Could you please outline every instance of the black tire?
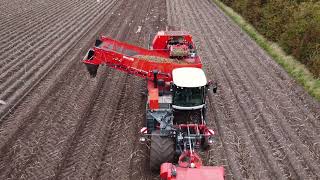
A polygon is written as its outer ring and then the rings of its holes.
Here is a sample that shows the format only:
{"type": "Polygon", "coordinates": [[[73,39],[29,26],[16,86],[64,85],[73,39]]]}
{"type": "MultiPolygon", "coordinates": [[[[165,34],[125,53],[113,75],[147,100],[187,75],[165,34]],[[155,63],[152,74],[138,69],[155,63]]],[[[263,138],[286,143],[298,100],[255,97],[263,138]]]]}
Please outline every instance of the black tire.
{"type": "Polygon", "coordinates": [[[148,134],[152,133],[155,129],[156,125],[156,120],[152,119],[147,119],[147,124],[146,125],[148,132],[148,134]]]}
{"type": "Polygon", "coordinates": [[[159,171],[160,169],[161,164],[167,162],[172,162],[175,154],[175,147],[173,139],[168,137],[163,137],[159,136],[159,132],[158,130],[151,133],[154,134],[151,138],[150,159],[150,169],[153,171],[159,171]]]}
{"type": "Polygon", "coordinates": [[[203,138],[202,141],[202,147],[201,145],[202,150],[206,151],[210,149],[210,146],[208,142],[208,138],[203,138]]]}

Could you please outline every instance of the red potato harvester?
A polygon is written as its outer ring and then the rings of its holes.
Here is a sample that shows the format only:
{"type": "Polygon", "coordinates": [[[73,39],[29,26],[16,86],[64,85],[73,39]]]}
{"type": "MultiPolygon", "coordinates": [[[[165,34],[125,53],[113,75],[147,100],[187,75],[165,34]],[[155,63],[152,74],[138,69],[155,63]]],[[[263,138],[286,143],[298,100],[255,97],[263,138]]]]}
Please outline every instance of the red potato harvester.
{"type": "Polygon", "coordinates": [[[201,158],[196,152],[200,150],[205,149],[213,142],[214,131],[210,129],[206,126],[206,97],[210,87],[215,94],[217,90],[217,85],[207,80],[203,70],[201,60],[196,51],[195,45],[192,40],[192,36],[188,33],[183,31],[159,31],[153,39],[151,49],[146,49],[142,48],[105,37],[96,40],[95,47],[89,50],[83,61],[92,77],[96,76],[99,65],[104,64],[115,69],[147,79],[148,99],[146,106],[146,126],[140,129],[141,135],[140,141],[145,142],[150,138],[150,166],[151,170],[160,171],[160,178],[166,180],[220,180],[224,179],[224,171],[223,167],[219,167],[203,166],[201,158]]]}

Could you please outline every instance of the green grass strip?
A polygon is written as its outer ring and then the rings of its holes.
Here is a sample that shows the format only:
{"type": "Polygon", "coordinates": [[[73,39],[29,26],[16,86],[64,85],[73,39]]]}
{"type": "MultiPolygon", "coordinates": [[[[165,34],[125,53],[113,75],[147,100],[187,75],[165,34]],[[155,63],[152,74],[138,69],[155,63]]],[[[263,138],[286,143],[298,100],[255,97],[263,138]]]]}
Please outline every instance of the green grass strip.
{"type": "Polygon", "coordinates": [[[320,79],[316,79],[304,65],[299,62],[293,57],[288,55],[275,43],[269,41],[260,34],[257,31],[254,27],[244,20],[244,18],[237,13],[231,8],[227,6],[218,0],[212,0],[221,9],[237,24],[254,40],[256,41],[258,45],[264,49],[269,55],[289,73],[299,84],[301,84],[308,93],[319,101],[320,101],[320,79]]]}

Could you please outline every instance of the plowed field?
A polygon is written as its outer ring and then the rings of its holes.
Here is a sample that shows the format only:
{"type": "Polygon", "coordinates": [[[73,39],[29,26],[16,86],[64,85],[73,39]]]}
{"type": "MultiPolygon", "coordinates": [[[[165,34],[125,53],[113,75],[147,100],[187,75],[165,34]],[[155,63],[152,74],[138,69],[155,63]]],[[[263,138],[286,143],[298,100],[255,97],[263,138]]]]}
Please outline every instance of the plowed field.
{"type": "Polygon", "coordinates": [[[7,103],[0,106],[0,179],[158,179],[157,175],[150,172],[148,168],[148,147],[138,142],[138,130],[144,125],[145,102],[145,80],[104,67],[100,68],[96,79],[91,79],[80,61],[99,34],[145,47],[149,41],[149,35],[164,29],[167,25],[178,26],[192,34],[197,44],[208,78],[219,83],[218,93],[208,97],[208,124],[217,132],[216,141],[209,151],[202,154],[206,165],[225,166],[227,179],[320,179],[320,104],[314,100],[279,66],[218,8],[209,0],[116,0],[59,0],[55,1],[43,0],[26,1],[22,0],[1,0],[0,5],[0,99],[7,103]]]}

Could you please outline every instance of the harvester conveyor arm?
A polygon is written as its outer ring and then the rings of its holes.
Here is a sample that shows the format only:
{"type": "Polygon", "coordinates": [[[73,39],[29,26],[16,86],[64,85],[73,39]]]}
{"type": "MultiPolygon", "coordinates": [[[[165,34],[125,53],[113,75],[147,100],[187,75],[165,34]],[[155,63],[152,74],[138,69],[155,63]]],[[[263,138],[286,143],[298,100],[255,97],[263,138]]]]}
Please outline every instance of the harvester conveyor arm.
{"type": "Polygon", "coordinates": [[[87,66],[89,72],[91,76],[95,76],[97,72],[97,69],[100,64],[105,64],[113,68],[151,80],[155,79],[154,72],[157,72],[157,79],[162,79],[166,81],[171,81],[171,72],[174,65],[170,63],[158,62],[145,59],[141,59],[141,56],[148,56],[161,57],[165,56],[159,52],[142,48],[125,43],[114,40],[106,37],[102,37],[101,40],[96,40],[96,46],[89,50],[83,61],[87,66]]]}

